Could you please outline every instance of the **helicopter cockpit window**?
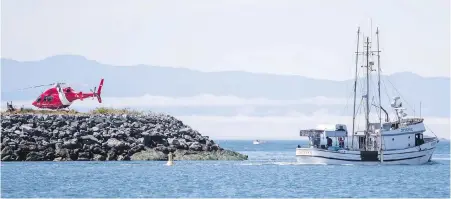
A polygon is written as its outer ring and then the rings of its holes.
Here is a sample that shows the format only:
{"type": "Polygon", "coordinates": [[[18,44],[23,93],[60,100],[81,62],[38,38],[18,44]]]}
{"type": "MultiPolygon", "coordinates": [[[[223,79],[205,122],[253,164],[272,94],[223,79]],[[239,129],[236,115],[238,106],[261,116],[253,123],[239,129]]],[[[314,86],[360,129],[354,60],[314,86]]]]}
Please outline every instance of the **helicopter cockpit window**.
{"type": "Polygon", "coordinates": [[[53,100],[53,96],[46,96],[44,99],[44,101],[48,101],[49,102],[53,100]]]}
{"type": "Polygon", "coordinates": [[[36,100],[36,102],[40,102],[41,101],[41,97],[39,96],[36,100]]]}

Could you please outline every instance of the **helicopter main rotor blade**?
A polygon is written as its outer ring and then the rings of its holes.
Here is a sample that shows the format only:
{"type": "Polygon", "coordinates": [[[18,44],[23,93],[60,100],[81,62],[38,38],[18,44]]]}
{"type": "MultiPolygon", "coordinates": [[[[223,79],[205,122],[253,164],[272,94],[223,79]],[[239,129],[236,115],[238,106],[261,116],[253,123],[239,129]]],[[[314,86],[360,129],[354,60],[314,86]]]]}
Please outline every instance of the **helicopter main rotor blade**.
{"type": "Polygon", "coordinates": [[[35,86],[23,88],[21,89],[17,89],[19,90],[23,90],[35,88],[46,86],[50,86],[55,84],[53,82],[52,84],[48,84],[35,86]]]}
{"type": "Polygon", "coordinates": [[[71,83],[59,82],[55,82],[57,83],[45,84],[33,86],[28,87],[24,88],[15,89],[7,91],[2,90],[2,93],[8,93],[13,92],[26,90],[31,89],[47,86],[51,86],[56,85],[58,87],[62,86],[63,85],[78,85],[84,87],[82,86],[87,86],[87,84],[81,83],[71,83]]]}

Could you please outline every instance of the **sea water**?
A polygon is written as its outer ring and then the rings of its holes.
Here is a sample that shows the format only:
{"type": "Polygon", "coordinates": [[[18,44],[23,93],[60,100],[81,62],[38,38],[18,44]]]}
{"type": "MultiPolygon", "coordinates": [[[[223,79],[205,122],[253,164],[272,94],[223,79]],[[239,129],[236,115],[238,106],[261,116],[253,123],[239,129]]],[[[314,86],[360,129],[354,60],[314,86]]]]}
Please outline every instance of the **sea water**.
{"type": "Polygon", "coordinates": [[[253,145],[251,140],[245,141],[235,141],[219,140],[220,147],[237,151],[249,155],[249,161],[175,161],[173,166],[167,166],[165,161],[122,161],[100,162],[1,162],[1,198],[44,197],[48,198],[79,197],[87,198],[114,197],[132,198],[145,197],[213,197],[217,198],[232,197],[248,198],[253,197],[373,197],[383,198],[390,197],[394,198],[405,197],[435,197],[450,198],[450,166],[449,141],[442,141],[438,144],[431,162],[425,165],[359,166],[350,164],[342,165],[304,165],[296,163],[295,154],[296,145],[304,143],[297,141],[271,141],[258,145],[253,145]]]}

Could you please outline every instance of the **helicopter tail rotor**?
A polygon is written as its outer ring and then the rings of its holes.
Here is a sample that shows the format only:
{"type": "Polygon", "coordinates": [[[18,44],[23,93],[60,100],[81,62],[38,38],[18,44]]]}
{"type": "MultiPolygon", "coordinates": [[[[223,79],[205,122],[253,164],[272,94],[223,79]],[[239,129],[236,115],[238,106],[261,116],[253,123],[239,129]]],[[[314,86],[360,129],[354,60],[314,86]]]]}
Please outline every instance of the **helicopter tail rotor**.
{"type": "Polygon", "coordinates": [[[102,86],[103,88],[104,79],[101,79],[101,81],[99,85],[99,87],[97,91],[97,98],[99,103],[102,103],[101,94],[102,86]]]}
{"type": "Polygon", "coordinates": [[[93,96],[97,97],[98,102],[101,103],[102,103],[101,95],[101,91],[103,86],[104,79],[101,79],[101,81],[99,85],[99,87],[97,91],[96,90],[97,87],[94,87],[93,91],[91,88],[91,92],[93,93],[93,96]]]}

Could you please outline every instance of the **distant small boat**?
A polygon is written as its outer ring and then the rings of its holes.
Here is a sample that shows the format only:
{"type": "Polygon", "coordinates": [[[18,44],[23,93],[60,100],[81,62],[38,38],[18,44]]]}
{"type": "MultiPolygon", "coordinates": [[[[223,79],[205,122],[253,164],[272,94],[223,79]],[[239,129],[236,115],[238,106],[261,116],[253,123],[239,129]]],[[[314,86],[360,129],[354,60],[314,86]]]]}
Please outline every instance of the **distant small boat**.
{"type": "Polygon", "coordinates": [[[256,145],[263,143],[259,140],[254,140],[253,143],[255,145],[256,145]]]}

